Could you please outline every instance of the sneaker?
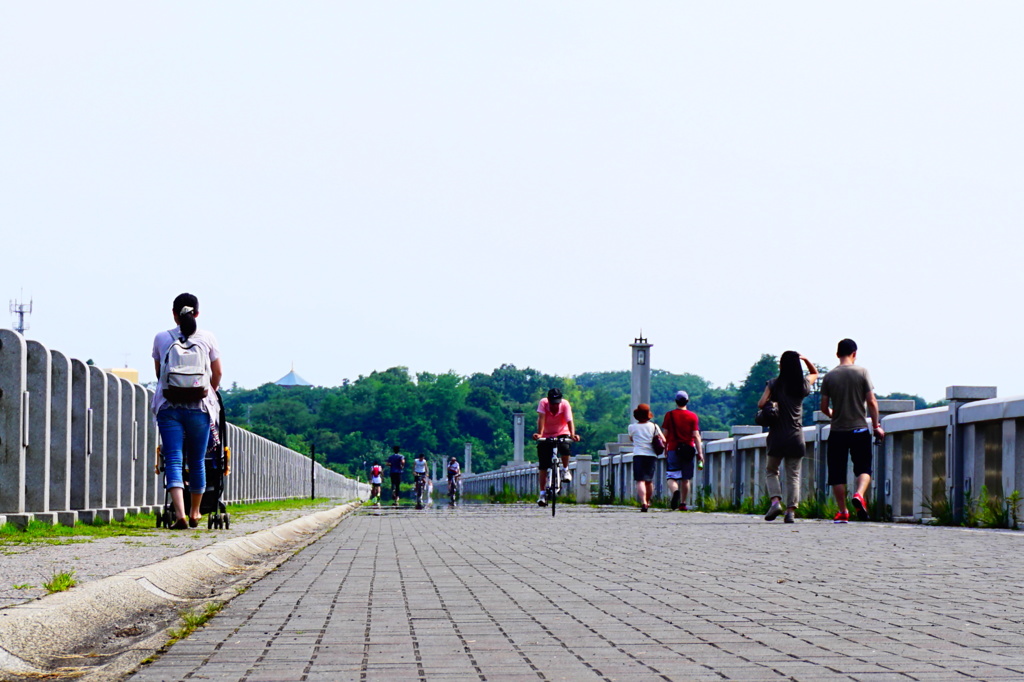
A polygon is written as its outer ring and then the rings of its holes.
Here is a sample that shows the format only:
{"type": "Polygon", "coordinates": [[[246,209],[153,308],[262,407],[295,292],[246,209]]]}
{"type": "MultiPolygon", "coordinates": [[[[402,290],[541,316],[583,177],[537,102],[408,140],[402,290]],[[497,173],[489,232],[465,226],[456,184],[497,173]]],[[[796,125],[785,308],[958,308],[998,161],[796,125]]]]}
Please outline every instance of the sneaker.
{"type": "Polygon", "coordinates": [[[852,497],[852,503],[856,511],[858,519],[861,521],[869,521],[869,515],[865,501],[862,495],[855,493],[852,497]]]}
{"type": "Polygon", "coordinates": [[[648,505],[641,505],[640,511],[643,512],[647,512],[648,510],[648,505]]]}
{"type": "Polygon", "coordinates": [[[681,503],[679,506],[679,511],[685,512],[688,511],[688,507],[686,503],[681,503]]]}
{"type": "Polygon", "coordinates": [[[771,504],[769,509],[764,518],[767,521],[772,521],[776,518],[783,513],[783,509],[778,501],[773,501],[771,504]]]}
{"type": "Polygon", "coordinates": [[[539,507],[545,507],[547,506],[547,502],[543,495],[543,493],[538,499],[537,503],[539,507]]]}
{"type": "Polygon", "coordinates": [[[672,510],[676,510],[680,507],[681,501],[681,491],[677,489],[672,495],[670,506],[672,510]]]}
{"type": "Polygon", "coordinates": [[[786,511],[784,518],[784,523],[791,524],[795,522],[795,517],[793,511],[786,511]]]}
{"type": "Polygon", "coordinates": [[[567,468],[563,467],[560,471],[561,471],[561,477],[562,481],[567,482],[572,482],[572,476],[571,471],[567,468]]]}
{"type": "Polygon", "coordinates": [[[839,524],[845,524],[849,522],[849,511],[838,511],[834,518],[834,523],[839,524]]]}

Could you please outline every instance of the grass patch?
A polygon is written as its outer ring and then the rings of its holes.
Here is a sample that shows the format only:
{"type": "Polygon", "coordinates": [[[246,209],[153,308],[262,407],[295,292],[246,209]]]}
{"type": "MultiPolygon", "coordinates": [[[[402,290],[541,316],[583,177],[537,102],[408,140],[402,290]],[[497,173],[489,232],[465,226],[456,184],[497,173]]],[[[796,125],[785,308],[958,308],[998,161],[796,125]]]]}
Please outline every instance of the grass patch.
{"type": "Polygon", "coordinates": [[[201,610],[189,610],[181,612],[182,625],[178,628],[174,629],[169,632],[170,638],[167,644],[169,646],[187,637],[196,630],[201,627],[211,618],[223,608],[223,603],[215,602],[209,602],[201,610]]]}
{"type": "Polygon", "coordinates": [[[43,587],[50,593],[66,591],[78,584],[75,575],[75,571],[73,571],[54,572],[49,580],[43,583],[43,587]]]}
{"type": "Polygon", "coordinates": [[[493,486],[490,488],[489,501],[496,504],[504,504],[515,503],[519,501],[519,497],[511,485],[506,483],[500,492],[496,492],[493,486]]]}
{"type": "Polygon", "coordinates": [[[119,536],[152,535],[155,531],[153,517],[149,515],[128,515],[123,521],[101,522],[91,524],[79,522],[73,527],[58,525],[52,525],[32,520],[23,530],[9,523],[0,527],[0,546],[20,544],[46,544],[61,545],[91,541],[98,538],[119,536]]]}
{"type": "Polygon", "coordinates": [[[227,504],[227,511],[232,517],[276,511],[300,509],[331,504],[335,502],[329,498],[300,498],[271,501],[266,501],[243,504],[231,503],[227,504]]]}
{"type": "MultiPolygon", "coordinates": [[[[47,524],[33,520],[23,529],[10,523],[0,526],[0,548],[12,545],[41,544],[62,545],[87,542],[109,537],[138,536],[150,536],[167,531],[155,527],[154,515],[149,514],[128,514],[123,521],[99,521],[92,523],[77,522],[74,527],[47,524]]],[[[330,498],[302,498],[242,504],[227,504],[232,520],[249,515],[286,510],[298,510],[338,503],[330,498]]],[[[203,535],[197,530],[196,537],[203,535]]]]}
{"type": "Polygon", "coordinates": [[[12,585],[12,588],[18,590],[29,589],[33,589],[34,587],[33,585],[25,583],[26,584],[18,584],[12,585]]]}

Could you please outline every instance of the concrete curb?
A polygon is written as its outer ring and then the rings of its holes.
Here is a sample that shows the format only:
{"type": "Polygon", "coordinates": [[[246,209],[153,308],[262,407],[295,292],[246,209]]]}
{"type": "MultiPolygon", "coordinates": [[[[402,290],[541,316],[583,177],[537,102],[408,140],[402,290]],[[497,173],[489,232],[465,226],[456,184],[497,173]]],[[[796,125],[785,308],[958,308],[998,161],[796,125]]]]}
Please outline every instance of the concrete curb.
{"type": "MultiPolygon", "coordinates": [[[[224,541],[147,566],[128,571],[0,611],[0,679],[53,673],[58,662],[80,657],[98,641],[113,639],[133,624],[169,610],[175,613],[199,600],[228,599],[224,592],[225,583],[235,583],[261,571],[270,562],[275,566],[286,558],[285,553],[308,544],[341,521],[359,503],[348,503],[328,510],[314,513],[262,531],[224,541]]],[[[125,640],[125,650],[139,639],[125,640]]]]}

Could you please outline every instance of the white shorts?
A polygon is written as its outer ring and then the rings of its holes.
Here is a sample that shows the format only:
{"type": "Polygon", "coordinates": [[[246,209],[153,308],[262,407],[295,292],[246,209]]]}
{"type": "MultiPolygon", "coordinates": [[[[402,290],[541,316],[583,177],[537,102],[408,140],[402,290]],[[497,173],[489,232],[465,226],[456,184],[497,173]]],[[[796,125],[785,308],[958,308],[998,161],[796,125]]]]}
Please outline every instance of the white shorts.
{"type": "Polygon", "coordinates": [[[371,480],[371,484],[377,485],[381,485],[382,483],[382,478],[378,476],[379,477],[373,477],[371,480]]]}
{"type": "Polygon", "coordinates": [[[666,471],[666,479],[680,480],[683,478],[682,471],[680,470],[673,471],[666,471]]]}

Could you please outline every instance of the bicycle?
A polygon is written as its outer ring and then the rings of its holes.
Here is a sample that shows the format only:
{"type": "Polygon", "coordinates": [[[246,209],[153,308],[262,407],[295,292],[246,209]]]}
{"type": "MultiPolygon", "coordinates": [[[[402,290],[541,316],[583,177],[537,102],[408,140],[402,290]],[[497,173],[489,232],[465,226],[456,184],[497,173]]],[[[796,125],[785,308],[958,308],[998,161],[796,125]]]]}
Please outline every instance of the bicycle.
{"type": "Polygon", "coordinates": [[[425,482],[426,474],[415,474],[415,489],[416,509],[423,509],[424,503],[425,491],[426,487],[425,482]]]}
{"type": "Polygon", "coordinates": [[[537,442],[549,442],[556,445],[552,452],[551,465],[547,479],[547,487],[542,493],[547,503],[551,508],[551,513],[553,517],[555,516],[557,495],[560,491],[561,487],[561,463],[558,452],[557,444],[562,443],[572,443],[572,438],[568,436],[555,436],[557,437],[541,438],[537,442]]]}
{"type": "Polygon", "coordinates": [[[458,499],[458,477],[448,477],[448,487],[449,507],[456,507],[458,499]]]}

